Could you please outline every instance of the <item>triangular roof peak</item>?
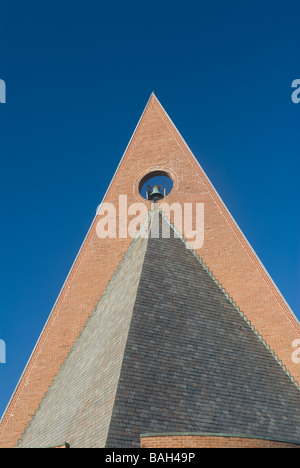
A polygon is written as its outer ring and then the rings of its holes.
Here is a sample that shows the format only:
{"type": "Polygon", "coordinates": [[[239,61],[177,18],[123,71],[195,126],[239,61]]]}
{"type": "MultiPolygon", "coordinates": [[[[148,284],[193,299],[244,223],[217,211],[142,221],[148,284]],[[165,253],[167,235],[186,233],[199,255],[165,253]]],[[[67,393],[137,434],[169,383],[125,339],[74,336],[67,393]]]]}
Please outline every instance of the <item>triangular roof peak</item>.
{"type": "MultiPolygon", "coordinates": [[[[298,321],[218,194],[197,160],[153,92],[141,117],[103,200],[113,204],[119,213],[119,195],[126,195],[128,206],[138,202],[148,203],[140,193],[140,183],[153,173],[166,174],[173,180],[173,189],[163,201],[169,205],[189,203],[194,206],[198,203],[204,205],[204,242],[196,253],[225,291],[270,348],[298,383],[300,383],[300,367],[298,361],[293,358],[295,350],[292,345],[300,338],[300,326],[298,321]]],[[[94,219],[27,365],[1,422],[0,431],[0,446],[14,445],[38,406],[68,353],[95,307],[123,257],[131,245],[132,239],[128,237],[104,238],[100,239],[96,232],[99,219],[98,213],[94,219]]],[[[174,213],[170,211],[170,222],[180,231],[174,213]]]]}

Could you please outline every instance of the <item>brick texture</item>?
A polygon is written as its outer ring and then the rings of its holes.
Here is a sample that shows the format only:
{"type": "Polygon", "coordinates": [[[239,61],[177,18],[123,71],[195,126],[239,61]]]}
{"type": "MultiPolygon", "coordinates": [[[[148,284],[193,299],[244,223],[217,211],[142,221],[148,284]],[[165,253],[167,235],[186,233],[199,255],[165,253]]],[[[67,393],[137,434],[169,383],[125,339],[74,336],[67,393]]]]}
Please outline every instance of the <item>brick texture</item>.
{"type": "MultiPolygon", "coordinates": [[[[292,361],[292,342],[300,336],[300,328],[299,323],[226,208],[208,179],[171,121],[154,95],[152,95],[105,197],[105,201],[113,203],[118,209],[118,194],[128,194],[128,204],[141,200],[138,189],[140,180],[148,173],[155,170],[165,171],[173,178],[174,186],[172,191],[165,201],[172,202],[201,202],[205,204],[205,240],[203,248],[198,252],[218,280],[270,346],[298,382],[300,382],[300,366],[292,361]]],[[[131,239],[99,239],[96,233],[97,220],[96,216],[36,346],[2,419],[0,429],[0,447],[11,447],[15,445],[28,424],[76,339],[99,300],[118,265],[129,247],[131,239]]]]}
{"type": "Polygon", "coordinates": [[[178,434],[174,435],[170,434],[171,435],[145,436],[141,436],[141,447],[144,448],[300,448],[300,445],[284,442],[262,439],[242,437],[210,435],[182,435],[178,434]]]}

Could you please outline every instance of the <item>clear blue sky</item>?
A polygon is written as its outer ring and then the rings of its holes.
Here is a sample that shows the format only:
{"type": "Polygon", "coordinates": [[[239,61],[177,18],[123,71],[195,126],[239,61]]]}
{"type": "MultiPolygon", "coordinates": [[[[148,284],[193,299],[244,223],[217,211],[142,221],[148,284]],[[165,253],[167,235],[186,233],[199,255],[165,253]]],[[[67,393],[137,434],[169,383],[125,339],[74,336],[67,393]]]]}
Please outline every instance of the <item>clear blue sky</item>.
{"type": "Polygon", "coordinates": [[[7,104],[0,104],[0,202],[1,214],[0,273],[0,339],[6,340],[7,364],[0,364],[0,415],[3,412],[37,340],[121,157],[150,95],[154,91],[211,180],[244,233],[296,315],[300,317],[299,181],[300,106],[291,101],[291,82],[300,77],[299,29],[300,1],[233,1],[129,1],[103,2],[99,1],[71,2],[12,1],[4,0],[0,8],[0,76],[7,84],[7,104]]]}

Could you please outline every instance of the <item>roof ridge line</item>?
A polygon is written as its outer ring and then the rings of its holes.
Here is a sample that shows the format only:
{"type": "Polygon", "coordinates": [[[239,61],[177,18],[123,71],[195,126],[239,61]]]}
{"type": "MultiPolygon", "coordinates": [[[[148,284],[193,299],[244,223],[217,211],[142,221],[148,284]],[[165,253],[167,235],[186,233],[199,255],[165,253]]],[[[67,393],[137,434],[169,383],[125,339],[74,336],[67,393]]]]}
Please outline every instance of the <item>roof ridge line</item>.
{"type": "Polygon", "coordinates": [[[298,382],[279,358],[274,351],[273,351],[259,332],[247,317],[243,311],[238,307],[236,303],[233,299],[226,291],[210,269],[207,265],[192,247],[190,244],[176,228],[174,224],[169,220],[161,209],[159,209],[159,212],[167,223],[168,223],[173,230],[176,235],[184,244],[187,249],[191,251],[194,256],[201,265],[221,290],[229,301],[233,305],[235,309],[248,325],[261,342],[274,358],[296,387],[300,391],[300,386],[298,382]]]}
{"type": "Polygon", "coordinates": [[[299,320],[273,279],[260,259],[244,233],[231,213],[213,184],[207,174],[173,121],[156,96],[155,97],[154,103],[157,109],[160,109],[160,116],[165,121],[168,126],[170,131],[178,143],[183,149],[186,155],[190,158],[195,167],[202,172],[200,176],[203,183],[217,204],[224,218],[241,243],[251,261],[255,264],[261,276],[267,285],[270,281],[269,289],[279,305],[288,313],[287,317],[297,332],[300,324],[299,320]],[[168,120],[168,124],[165,118],[166,116],[168,120]]]}

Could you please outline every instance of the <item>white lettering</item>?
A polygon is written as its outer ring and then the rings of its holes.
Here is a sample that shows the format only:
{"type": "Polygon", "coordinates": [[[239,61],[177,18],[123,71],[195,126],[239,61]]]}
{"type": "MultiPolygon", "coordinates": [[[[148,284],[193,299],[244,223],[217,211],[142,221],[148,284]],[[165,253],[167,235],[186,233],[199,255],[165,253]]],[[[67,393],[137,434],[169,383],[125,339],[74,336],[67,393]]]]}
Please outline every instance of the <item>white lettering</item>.
{"type": "Polygon", "coordinates": [[[4,80],[0,79],[0,103],[6,103],[6,85],[4,80]]]}
{"type": "Polygon", "coordinates": [[[300,101],[300,79],[297,79],[292,82],[292,88],[297,88],[292,94],[292,99],[293,103],[298,104],[300,101]]]}
{"type": "Polygon", "coordinates": [[[131,238],[135,238],[138,232],[146,218],[148,213],[148,210],[145,204],[141,203],[135,203],[129,206],[128,212],[129,216],[132,215],[136,215],[136,217],[132,220],[130,222],[128,226],[128,234],[131,238]]]}
{"type": "Polygon", "coordinates": [[[299,364],[300,362],[300,339],[297,339],[293,341],[292,346],[293,348],[297,348],[292,354],[292,362],[296,364],[299,364]]]}
{"type": "Polygon", "coordinates": [[[204,241],[204,203],[196,203],[196,219],[195,224],[197,228],[193,229],[193,207],[192,203],[184,203],[184,234],[185,238],[190,242],[190,248],[196,250],[202,248],[204,241]]]}
{"type": "Polygon", "coordinates": [[[106,212],[107,214],[98,221],[96,229],[97,236],[102,239],[107,238],[116,238],[116,210],[113,204],[104,202],[97,211],[98,216],[103,216],[106,212]]]}
{"type": "MultiPolygon", "coordinates": [[[[144,203],[134,203],[128,206],[127,195],[119,195],[118,214],[116,207],[111,203],[103,202],[97,209],[98,222],[96,226],[96,232],[99,238],[103,239],[108,238],[114,238],[118,237],[124,239],[129,237],[134,239],[143,226],[140,236],[148,238],[150,234],[152,238],[160,238],[159,219],[158,212],[162,213],[175,226],[174,237],[182,236],[190,243],[187,247],[197,250],[203,247],[204,241],[204,203],[185,203],[182,205],[179,203],[174,203],[170,205],[163,201],[152,217],[150,233],[145,227],[145,223],[150,208],[144,203]],[[128,222],[128,217],[135,217],[128,222]],[[118,224],[118,234],[117,231],[117,222],[118,224]]],[[[170,225],[167,221],[162,224],[162,238],[170,238],[170,225]]]]}
{"type": "Polygon", "coordinates": [[[111,455],[106,455],[105,460],[106,463],[130,463],[134,466],[138,463],[139,457],[139,455],[120,455],[113,452],[113,454],[111,455]]]}
{"type": "Polygon", "coordinates": [[[5,364],[6,362],[6,345],[4,340],[0,340],[0,363],[5,364]]]}

